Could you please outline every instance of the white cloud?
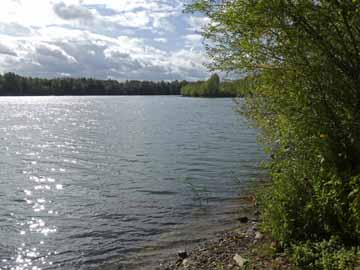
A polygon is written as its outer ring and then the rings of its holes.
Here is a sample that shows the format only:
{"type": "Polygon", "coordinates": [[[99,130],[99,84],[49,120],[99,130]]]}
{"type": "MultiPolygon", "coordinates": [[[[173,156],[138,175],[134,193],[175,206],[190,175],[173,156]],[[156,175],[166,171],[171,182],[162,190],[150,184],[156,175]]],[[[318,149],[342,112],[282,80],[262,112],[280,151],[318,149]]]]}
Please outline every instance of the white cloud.
{"type": "Polygon", "coordinates": [[[155,38],[154,41],[158,42],[165,43],[168,41],[166,38],[155,38]]]}
{"type": "Polygon", "coordinates": [[[170,60],[176,69],[176,72],[182,74],[187,78],[191,80],[197,80],[200,78],[205,78],[208,74],[207,70],[204,65],[204,64],[208,63],[208,59],[206,58],[204,54],[197,52],[190,52],[187,50],[181,50],[176,52],[171,56],[170,60]]]}
{"type": "Polygon", "coordinates": [[[201,36],[192,32],[194,28],[207,20],[189,15],[181,15],[182,7],[180,0],[38,0],[34,1],[24,0],[2,0],[0,12],[0,71],[13,71],[25,75],[48,77],[63,76],[81,76],[101,78],[158,80],[187,79],[198,79],[206,77],[208,73],[202,63],[208,61],[201,50],[201,36]]]}
{"type": "Polygon", "coordinates": [[[188,41],[192,43],[197,43],[201,42],[202,38],[203,39],[201,35],[199,34],[188,34],[190,35],[186,35],[185,38],[188,41]]]}
{"type": "Polygon", "coordinates": [[[80,5],[67,5],[63,2],[58,3],[54,4],[53,9],[56,14],[61,18],[65,20],[78,20],[76,19],[83,20],[93,20],[94,18],[94,14],[88,9],[87,8],[80,5]]]}
{"type": "Polygon", "coordinates": [[[55,24],[61,22],[52,9],[52,4],[50,0],[41,0],[31,1],[27,0],[21,1],[1,0],[0,17],[0,22],[7,23],[16,23],[21,25],[25,27],[34,26],[42,27],[51,24],[55,24]]]}
{"type": "Polygon", "coordinates": [[[181,9],[181,1],[174,0],[170,1],[154,0],[120,0],[122,1],[116,0],[83,0],[82,3],[88,5],[102,5],[110,9],[115,10],[119,12],[126,12],[133,11],[138,9],[142,9],[147,10],[154,12],[154,11],[159,12],[163,11],[164,12],[170,12],[174,10],[174,6],[177,9],[181,9]]]}
{"type": "Polygon", "coordinates": [[[187,16],[188,30],[190,31],[198,33],[202,31],[202,29],[210,23],[210,19],[208,17],[190,16],[188,18],[187,16]]]}
{"type": "Polygon", "coordinates": [[[115,25],[120,26],[139,28],[145,28],[150,22],[150,18],[147,13],[146,11],[139,11],[135,12],[131,11],[129,12],[112,16],[104,16],[100,18],[98,18],[98,22],[104,26],[106,26],[107,23],[109,27],[111,23],[115,25]]]}
{"type": "Polygon", "coordinates": [[[170,22],[169,18],[169,14],[161,13],[156,13],[151,15],[152,19],[152,27],[154,30],[154,32],[156,32],[160,33],[168,31],[169,32],[174,32],[176,31],[176,27],[170,22]]]}
{"type": "Polygon", "coordinates": [[[18,72],[22,74],[31,74],[48,77],[59,76],[64,73],[71,74],[75,76],[90,76],[101,78],[113,77],[120,80],[131,79],[177,79],[205,77],[207,73],[202,64],[206,59],[199,53],[191,52],[183,50],[170,52],[161,50],[148,44],[146,39],[123,36],[112,38],[86,31],[72,30],[56,27],[52,27],[38,32],[38,36],[24,42],[23,38],[15,37],[10,39],[14,49],[8,48],[8,53],[15,50],[20,53],[7,58],[0,65],[2,70],[7,67],[12,67],[12,71],[18,72]]]}
{"type": "Polygon", "coordinates": [[[203,52],[204,52],[203,43],[202,45],[203,37],[199,34],[188,34],[183,37],[185,42],[184,47],[186,49],[192,52],[194,51],[203,52]]]}
{"type": "Polygon", "coordinates": [[[18,23],[8,23],[0,22],[0,33],[11,36],[30,36],[34,34],[35,30],[32,28],[24,26],[18,23]]]}

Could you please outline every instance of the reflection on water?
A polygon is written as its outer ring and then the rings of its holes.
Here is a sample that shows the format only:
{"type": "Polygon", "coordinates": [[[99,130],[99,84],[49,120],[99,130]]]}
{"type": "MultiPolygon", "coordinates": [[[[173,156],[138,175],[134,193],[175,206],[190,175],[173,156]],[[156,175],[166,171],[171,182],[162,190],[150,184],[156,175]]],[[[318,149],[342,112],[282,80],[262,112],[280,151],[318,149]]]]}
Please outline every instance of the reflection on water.
{"type": "MultiPolygon", "coordinates": [[[[54,178],[40,175],[36,175],[37,171],[34,167],[39,163],[36,161],[41,159],[40,152],[32,152],[26,153],[25,149],[22,151],[16,151],[14,155],[21,155],[22,164],[26,169],[21,172],[22,178],[26,182],[16,187],[17,192],[22,189],[22,198],[12,200],[16,203],[26,203],[28,212],[26,217],[11,212],[10,215],[15,223],[17,228],[18,233],[17,240],[22,243],[15,248],[11,257],[2,259],[2,269],[23,270],[30,269],[35,270],[48,268],[54,264],[48,257],[58,254],[55,251],[43,250],[42,246],[46,244],[47,237],[52,233],[56,233],[57,229],[55,225],[46,224],[45,219],[58,215],[57,211],[52,209],[50,197],[56,197],[56,193],[63,188],[62,184],[58,184],[54,178]],[[31,241],[32,239],[37,239],[37,241],[31,241]],[[26,188],[22,188],[23,184],[26,188]]],[[[60,168],[59,171],[65,172],[65,169],[60,168]]],[[[16,186],[16,183],[8,183],[8,184],[16,186]]],[[[6,145],[6,151],[9,151],[9,147],[6,145]]],[[[1,179],[3,185],[6,179],[1,179]]],[[[52,173],[57,169],[51,168],[52,173]]],[[[17,125],[15,130],[18,130],[17,125]]],[[[7,181],[11,181],[9,178],[7,181]]]]}
{"type": "Polygon", "coordinates": [[[144,254],[142,260],[147,260],[144,252],[147,248],[154,250],[200,240],[204,235],[190,232],[204,232],[217,225],[224,224],[229,211],[225,211],[224,202],[237,195],[258,172],[257,164],[264,157],[256,141],[255,131],[248,128],[242,117],[233,111],[232,99],[198,99],[175,97],[40,97],[0,98],[0,240],[0,269],[28,270],[45,269],[95,269],[104,264],[128,265],[136,254],[144,254]]]}

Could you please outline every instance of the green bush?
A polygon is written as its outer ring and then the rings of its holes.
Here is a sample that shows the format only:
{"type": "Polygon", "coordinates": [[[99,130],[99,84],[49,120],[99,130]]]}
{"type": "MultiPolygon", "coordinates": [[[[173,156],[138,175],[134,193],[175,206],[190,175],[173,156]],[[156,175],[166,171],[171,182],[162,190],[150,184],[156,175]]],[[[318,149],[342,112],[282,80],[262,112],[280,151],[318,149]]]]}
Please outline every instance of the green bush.
{"type": "Polygon", "coordinates": [[[360,1],[314,1],[310,0],[298,1],[238,0],[221,2],[217,4],[211,0],[198,0],[190,7],[194,10],[202,12],[212,20],[204,30],[208,52],[213,62],[212,68],[227,71],[246,71],[249,75],[256,74],[256,84],[250,88],[244,110],[247,115],[261,131],[261,138],[271,156],[268,166],[272,186],[264,193],[260,202],[262,208],[265,227],[285,246],[295,246],[294,251],[295,261],[304,267],[312,261],[313,269],[349,269],[346,262],[360,245],[360,58],[360,1]]]}
{"type": "Polygon", "coordinates": [[[305,270],[350,270],[359,269],[360,265],[360,253],[356,248],[352,248],[348,249],[341,244],[338,240],[332,239],[328,241],[316,242],[308,242],[298,245],[293,248],[293,257],[294,263],[300,267],[305,270]]]}
{"type": "Polygon", "coordinates": [[[245,89],[245,85],[247,86],[251,84],[252,79],[245,79],[233,81],[229,81],[220,83],[220,79],[217,74],[213,74],[207,81],[203,81],[190,83],[186,85],[181,88],[181,96],[204,97],[230,97],[243,96],[245,89]]]}

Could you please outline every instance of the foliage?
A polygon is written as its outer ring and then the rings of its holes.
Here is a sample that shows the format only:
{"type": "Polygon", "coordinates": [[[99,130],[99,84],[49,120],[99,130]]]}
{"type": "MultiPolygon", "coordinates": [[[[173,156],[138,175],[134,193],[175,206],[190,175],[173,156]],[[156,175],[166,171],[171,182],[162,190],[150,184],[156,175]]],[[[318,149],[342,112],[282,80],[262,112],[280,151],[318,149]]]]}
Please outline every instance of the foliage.
{"type": "Polygon", "coordinates": [[[247,76],[247,77],[240,79],[227,81],[223,81],[220,85],[220,92],[225,93],[226,93],[230,96],[235,97],[242,97],[247,96],[251,94],[251,90],[250,89],[254,88],[256,84],[256,77],[254,76],[247,76]]]}
{"type": "Polygon", "coordinates": [[[336,270],[355,269],[360,266],[360,252],[355,248],[348,249],[345,247],[335,239],[330,239],[332,240],[312,243],[313,242],[307,242],[303,244],[299,245],[294,248],[293,255],[293,259],[296,264],[305,270],[320,270],[327,269],[336,270]]]}
{"type": "Polygon", "coordinates": [[[220,87],[220,80],[218,75],[217,74],[213,74],[207,81],[203,82],[197,82],[188,84],[182,87],[181,91],[181,95],[185,96],[202,97],[216,97],[220,96],[219,85],[220,87]]]}
{"type": "Polygon", "coordinates": [[[220,79],[218,75],[213,73],[206,83],[205,91],[204,95],[207,96],[216,96],[219,94],[220,86],[220,79]]]}
{"type": "MultiPolygon", "coordinates": [[[[241,71],[257,75],[257,83],[251,88],[244,111],[262,131],[262,139],[272,157],[268,165],[272,181],[270,189],[264,194],[262,203],[265,225],[274,237],[285,245],[302,247],[303,242],[326,243],[335,237],[343,248],[338,249],[312,248],[315,253],[326,251],[326,258],[339,258],[359,246],[360,242],[360,78],[360,0],[346,1],[241,0],[223,1],[221,5],[215,1],[199,0],[188,8],[192,11],[200,11],[210,18],[211,22],[204,30],[203,34],[207,41],[208,54],[213,61],[212,68],[227,71],[241,71]]],[[[345,267],[332,268],[329,264],[322,264],[323,269],[349,269],[345,267]]]]}
{"type": "Polygon", "coordinates": [[[148,81],[138,81],[134,80],[130,81],[120,82],[113,80],[97,80],[89,78],[66,78],[44,79],[19,76],[13,73],[5,73],[4,75],[0,75],[0,95],[179,95],[181,87],[188,83],[185,81],[178,82],[180,81],[166,82],[162,81],[158,82],[148,81]]]}
{"type": "Polygon", "coordinates": [[[247,93],[250,86],[254,84],[255,80],[254,77],[248,77],[241,79],[236,80],[232,80],[220,82],[219,76],[217,74],[213,74],[207,81],[201,81],[185,84],[181,89],[181,95],[185,96],[200,97],[243,97],[247,93]]]}

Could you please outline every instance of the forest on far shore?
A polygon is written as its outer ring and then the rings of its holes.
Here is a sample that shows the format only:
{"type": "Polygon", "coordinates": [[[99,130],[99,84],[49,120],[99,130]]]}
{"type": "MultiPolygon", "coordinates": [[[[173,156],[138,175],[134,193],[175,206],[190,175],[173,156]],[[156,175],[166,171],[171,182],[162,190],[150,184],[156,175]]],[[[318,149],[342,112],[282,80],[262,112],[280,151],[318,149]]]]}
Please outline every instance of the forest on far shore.
{"type": "Polygon", "coordinates": [[[0,75],[0,96],[34,96],[57,95],[178,95],[198,97],[235,97],[244,96],[244,92],[252,82],[249,78],[234,80],[229,80],[221,82],[217,74],[212,75],[210,79],[206,81],[189,82],[184,80],[180,81],[151,81],[129,80],[122,82],[115,80],[101,80],[90,78],[56,78],[52,79],[25,77],[12,73],[7,73],[0,75]]]}
{"type": "Polygon", "coordinates": [[[157,82],[153,81],[146,81],[132,80],[121,82],[114,80],[100,80],[89,78],[58,78],[50,79],[26,77],[20,76],[14,73],[6,73],[2,75],[0,73],[0,96],[20,96],[65,95],[180,95],[180,88],[189,82],[183,81],[174,81],[170,82],[162,81],[157,82]]]}

